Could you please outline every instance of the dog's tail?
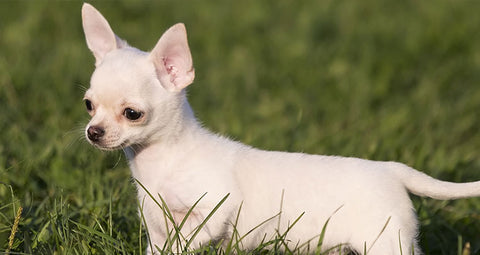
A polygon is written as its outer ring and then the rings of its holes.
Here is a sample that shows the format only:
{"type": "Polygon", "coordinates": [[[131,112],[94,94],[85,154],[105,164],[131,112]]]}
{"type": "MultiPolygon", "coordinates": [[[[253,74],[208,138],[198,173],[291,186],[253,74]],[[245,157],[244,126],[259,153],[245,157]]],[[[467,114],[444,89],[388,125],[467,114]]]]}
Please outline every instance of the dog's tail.
{"type": "Polygon", "coordinates": [[[441,200],[447,200],[464,198],[469,197],[480,197],[480,181],[464,183],[455,183],[438,180],[405,165],[401,164],[394,164],[393,171],[403,183],[406,188],[412,193],[419,196],[425,196],[441,200]]]}

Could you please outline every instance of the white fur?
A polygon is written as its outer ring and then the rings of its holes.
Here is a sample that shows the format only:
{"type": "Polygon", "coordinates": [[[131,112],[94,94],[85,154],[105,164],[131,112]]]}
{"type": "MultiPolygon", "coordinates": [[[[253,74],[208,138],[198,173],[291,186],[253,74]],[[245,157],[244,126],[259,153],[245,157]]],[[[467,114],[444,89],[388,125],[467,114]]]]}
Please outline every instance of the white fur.
{"type": "MultiPolygon", "coordinates": [[[[127,155],[133,176],[156,198],[158,193],[164,198],[177,223],[181,222],[188,210],[202,195],[206,194],[193,211],[182,230],[185,237],[204,219],[225,195],[230,194],[226,201],[208,222],[192,244],[196,247],[211,240],[218,240],[230,237],[240,204],[242,206],[236,228],[241,236],[273,216],[278,215],[259,227],[241,242],[246,249],[255,248],[265,237],[267,241],[278,233],[282,234],[300,215],[305,213],[287,234],[290,246],[311,241],[311,247],[315,247],[317,239],[328,219],[323,249],[343,243],[362,254],[365,248],[371,255],[398,254],[421,253],[416,240],[418,232],[416,216],[408,192],[440,199],[452,199],[480,195],[480,182],[457,184],[439,181],[399,163],[370,161],[362,159],[266,151],[259,150],[210,133],[197,122],[187,101],[184,90],[193,80],[194,73],[184,25],[179,23],[166,31],[150,54],[131,47],[117,37],[101,14],[89,4],[84,4],[82,10],[83,22],[88,46],[96,57],[96,68],[91,79],[91,86],[84,97],[93,104],[92,118],[86,129],[87,137],[90,127],[98,127],[106,133],[91,143],[104,150],[123,149],[127,155]],[[139,120],[128,120],[123,113],[127,107],[143,113],[139,120]]],[[[138,187],[138,198],[143,209],[150,240],[153,244],[162,247],[166,241],[166,225],[162,210],[147,194],[143,188],[138,187]]]]}

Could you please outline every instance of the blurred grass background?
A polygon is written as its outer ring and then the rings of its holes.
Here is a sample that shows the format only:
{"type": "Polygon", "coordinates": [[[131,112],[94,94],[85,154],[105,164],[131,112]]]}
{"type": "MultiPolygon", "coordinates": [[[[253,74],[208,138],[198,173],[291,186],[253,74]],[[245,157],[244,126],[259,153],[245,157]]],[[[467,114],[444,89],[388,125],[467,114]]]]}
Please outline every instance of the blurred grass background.
{"type": "MultiPolygon", "coordinates": [[[[196,81],[189,89],[190,102],[200,120],[212,130],[249,144],[266,149],[361,157],[370,159],[400,161],[438,178],[453,181],[480,180],[480,1],[393,1],[372,0],[358,1],[182,1],[104,1],[92,2],[107,18],[115,32],[131,44],[143,50],[151,49],[165,29],[177,22],[186,24],[196,72],[196,81]]],[[[81,1],[1,1],[0,10],[0,252],[8,250],[8,240],[18,206],[24,208],[11,251],[30,253],[141,253],[145,243],[137,214],[137,203],[129,171],[122,153],[99,152],[84,142],[82,130],[88,119],[82,100],[84,88],[89,86],[89,77],[94,68],[94,60],[85,44],[80,17],[81,1]]],[[[480,254],[480,198],[444,202],[414,198],[421,225],[420,241],[426,254],[459,254],[465,242],[471,242],[473,254],[480,254]]]]}

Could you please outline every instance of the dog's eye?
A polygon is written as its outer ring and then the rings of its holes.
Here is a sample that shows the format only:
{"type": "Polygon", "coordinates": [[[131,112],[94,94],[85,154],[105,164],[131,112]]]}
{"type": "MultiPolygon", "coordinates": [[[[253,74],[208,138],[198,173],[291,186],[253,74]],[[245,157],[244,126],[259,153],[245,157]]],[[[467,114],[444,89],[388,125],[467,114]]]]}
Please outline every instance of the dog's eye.
{"type": "Polygon", "coordinates": [[[142,112],[139,112],[134,110],[130,108],[126,108],[124,111],[123,115],[128,119],[131,120],[138,120],[143,115],[142,112]]]}
{"type": "Polygon", "coordinates": [[[92,111],[93,109],[93,108],[92,104],[90,100],[86,99],[85,102],[86,108],[88,112],[92,111]]]}

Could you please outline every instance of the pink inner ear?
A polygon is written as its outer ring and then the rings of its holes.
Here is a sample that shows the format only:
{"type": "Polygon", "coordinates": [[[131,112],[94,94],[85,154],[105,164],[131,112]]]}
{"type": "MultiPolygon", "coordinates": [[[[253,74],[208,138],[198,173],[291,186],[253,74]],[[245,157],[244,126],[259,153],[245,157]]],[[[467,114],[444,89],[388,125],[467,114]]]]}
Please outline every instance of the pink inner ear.
{"type": "Polygon", "coordinates": [[[163,61],[165,68],[167,72],[170,77],[170,81],[173,83],[175,83],[175,79],[177,78],[178,69],[174,66],[173,60],[172,60],[168,57],[163,57],[163,61]]]}
{"type": "Polygon", "coordinates": [[[194,75],[191,56],[187,41],[185,28],[182,24],[177,24],[166,31],[159,40],[157,44],[152,51],[150,55],[154,64],[155,64],[158,77],[162,84],[164,86],[172,90],[180,90],[192,83],[194,75]]]}

